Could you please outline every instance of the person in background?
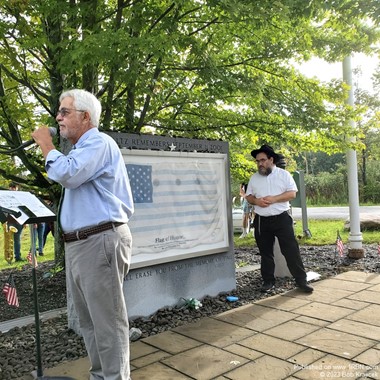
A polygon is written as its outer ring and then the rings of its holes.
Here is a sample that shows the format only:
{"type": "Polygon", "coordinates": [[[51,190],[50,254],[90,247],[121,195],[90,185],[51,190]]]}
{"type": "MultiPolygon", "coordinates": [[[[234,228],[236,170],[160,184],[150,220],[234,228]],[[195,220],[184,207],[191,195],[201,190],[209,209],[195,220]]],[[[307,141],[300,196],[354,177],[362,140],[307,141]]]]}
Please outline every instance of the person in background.
{"type": "Polygon", "coordinates": [[[54,238],[54,222],[45,222],[43,238],[43,247],[45,247],[48,235],[49,235],[50,232],[54,238]]]}
{"type": "MultiPolygon", "coordinates": [[[[8,222],[10,226],[14,226],[17,230],[18,231],[13,234],[14,256],[16,262],[22,262],[26,260],[21,257],[21,240],[23,228],[23,225],[20,224],[13,220],[13,217],[12,220],[8,222]]],[[[9,185],[9,190],[14,191],[18,191],[19,189],[18,184],[11,182],[9,185]]]]}
{"type": "Polygon", "coordinates": [[[90,373],[90,380],[130,380],[129,323],[123,289],[123,284],[131,263],[132,237],[127,223],[134,210],[132,194],[125,163],[119,147],[112,138],[98,129],[101,112],[101,104],[93,94],[81,89],[74,89],[61,93],[60,104],[56,119],[59,125],[60,135],[71,142],[73,148],[66,156],[55,148],[48,127],[41,127],[32,133],[32,137],[40,147],[45,159],[45,168],[50,179],[61,184],[64,190],[59,210],[58,224],[63,234],[65,253],[67,282],[91,364],[90,373]]]}
{"type": "Polygon", "coordinates": [[[37,255],[37,250],[40,256],[43,256],[44,240],[44,235],[45,223],[36,223],[31,227],[33,228],[34,240],[36,244],[36,253],[37,255]],[[38,246],[37,244],[38,242],[38,246]]]}
{"type": "Polygon", "coordinates": [[[240,186],[240,194],[242,207],[243,211],[242,224],[242,233],[240,237],[238,238],[244,238],[248,235],[250,226],[250,220],[252,211],[252,207],[249,203],[246,198],[246,194],[247,184],[243,183],[240,186]]]}
{"type": "MultiPolygon", "coordinates": [[[[43,246],[44,248],[47,240],[47,238],[49,233],[51,233],[54,238],[54,221],[50,221],[52,222],[46,222],[44,223],[43,240],[43,246]]],[[[52,209],[53,207],[53,203],[51,200],[47,200],[49,201],[46,201],[47,206],[52,209]]],[[[56,213],[54,209],[53,211],[56,213]]]]}
{"type": "Polygon", "coordinates": [[[275,237],[277,237],[281,251],[285,258],[290,272],[294,278],[299,289],[307,293],[311,293],[313,289],[307,282],[307,277],[301,257],[298,243],[294,233],[293,219],[289,213],[290,207],[289,201],[295,198],[298,190],[294,180],[289,172],[276,166],[276,163],[280,158],[269,145],[263,145],[258,149],[252,150],[251,154],[254,158],[258,167],[258,172],[252,175],[247,187],[247,200],[254,205],[255,218],[254,219],[254,236],[261,255],[261,273],[263,281],[262,291],[267,292],[275,286],[275,279],[274,274],[275,270],[274,253],[274,249],[275,237]]]}

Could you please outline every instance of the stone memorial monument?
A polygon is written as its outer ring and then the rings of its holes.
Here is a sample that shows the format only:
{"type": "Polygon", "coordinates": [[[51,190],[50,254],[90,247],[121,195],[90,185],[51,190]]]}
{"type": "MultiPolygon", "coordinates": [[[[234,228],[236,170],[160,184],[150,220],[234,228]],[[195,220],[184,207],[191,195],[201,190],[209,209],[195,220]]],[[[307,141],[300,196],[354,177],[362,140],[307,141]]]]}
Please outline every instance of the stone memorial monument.
{"type": "MultiPolygon", "coordinates": [[[[207,295],[215,296],[222,292],[229,292],[236,287],[233,243],[232,210],[230,191],[229,153],[228,142],[147,135],[107,132],[117,143],[123,154],[130,180],[135,206],[135,212],[129,223],[133,240],[131,269],[125,279],[124,290],[130,319],[149,316],[161,308],[181,304],[184,299],[194,298],[200,300],[207,295]]],[[[77,331],[74,312],[68,300],[69,326],[77,331]]]]}

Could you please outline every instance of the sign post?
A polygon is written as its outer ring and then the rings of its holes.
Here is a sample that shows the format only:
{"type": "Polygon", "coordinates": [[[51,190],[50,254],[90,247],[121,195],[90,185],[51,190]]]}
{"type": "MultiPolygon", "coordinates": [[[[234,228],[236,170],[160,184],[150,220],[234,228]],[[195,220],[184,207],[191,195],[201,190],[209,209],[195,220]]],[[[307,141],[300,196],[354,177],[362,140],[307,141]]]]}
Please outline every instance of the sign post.
{"type": "Polygon", "coordinates": [[[36,258],[35,260],[36,245],[35,236],[33,232],[33,224],[54,221],[56,217],[54,213],[41,201],[34,195],[28,192],[18,191],[0,191],[0,221],[10,221],[19,223],[20,225],[29,224],[30,228],[32,263],[33,296],[34,302],[35,325],[36,335],[36,348],[37,370],[32,372],[33,377],[40,380],[54,379],[59,380],[74,380],[73,378],[67,377],[49,377],[43,376],[41,349],[40,325],[36,267],[36,258]]]}

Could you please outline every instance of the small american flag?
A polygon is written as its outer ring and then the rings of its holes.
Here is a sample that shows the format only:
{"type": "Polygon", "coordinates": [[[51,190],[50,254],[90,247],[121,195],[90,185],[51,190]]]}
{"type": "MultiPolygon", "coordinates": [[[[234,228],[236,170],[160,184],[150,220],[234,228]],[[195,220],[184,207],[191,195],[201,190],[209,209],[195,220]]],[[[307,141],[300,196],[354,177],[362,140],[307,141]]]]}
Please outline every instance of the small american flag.
{"type": "Polygon", "coordinates": [[[9,305],[17,307],[19,307],[19,302],[17,294],[17,291],[14,283],[13,276],[14,275],[10,274],[3,288],[3,292],[9,305]]]}
{"type": "Polygon", "coordinates": [[[336,244],[337,246],[337,250],[339,254],[340,257],[342,257],[344,253],[344,245],[339,233],[338,231],[337,236],[336,244]]]}
{"type": "Polygon", "coordinates": [[[378,255],[380,256],[380,243],[379,241],[377,248],[378,255]]]}
{"type": "MultiPolygon", "coordinates": [[[[30,250],[27,256],[27,259],[30,264],[33,265],[33,256],[31,251],[30,250]]],[[[34,256],[34,267],[36,268],[38,265],[37,258],[38,257],[34,256]]]]}

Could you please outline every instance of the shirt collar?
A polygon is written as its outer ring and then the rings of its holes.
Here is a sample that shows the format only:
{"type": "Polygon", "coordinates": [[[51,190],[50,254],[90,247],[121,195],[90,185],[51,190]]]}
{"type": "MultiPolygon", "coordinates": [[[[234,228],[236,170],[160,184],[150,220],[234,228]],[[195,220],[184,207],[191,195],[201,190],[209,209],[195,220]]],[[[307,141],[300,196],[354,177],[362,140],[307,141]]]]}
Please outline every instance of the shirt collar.
{"type": "Polygon", "coordinates": [[[98,128],[91,128],[82,135],[74,146],[74,149],[80,147],[84,142],[86,140],[90,137],[94,135],[99,133],[99,132],[98,128]]]}

